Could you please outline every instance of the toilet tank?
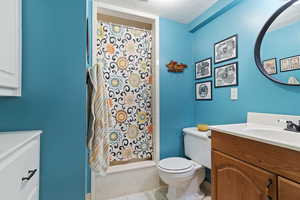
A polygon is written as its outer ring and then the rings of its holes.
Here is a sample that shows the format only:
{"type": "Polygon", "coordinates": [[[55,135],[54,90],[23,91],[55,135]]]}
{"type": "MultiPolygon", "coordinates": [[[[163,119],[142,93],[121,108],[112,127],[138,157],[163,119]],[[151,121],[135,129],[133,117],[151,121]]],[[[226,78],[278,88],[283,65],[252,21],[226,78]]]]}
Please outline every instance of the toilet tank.
{"type": "Polygon", "coordinates": [[[198,163],[199,164],[211,169],[211,142],[210,135],[211,135],[210,131],[205,132],[201,132],[196,129],[198,128],[184,128],[183,131],[184,137],[184,141],[185,155],[192,160],[198,163]]]}

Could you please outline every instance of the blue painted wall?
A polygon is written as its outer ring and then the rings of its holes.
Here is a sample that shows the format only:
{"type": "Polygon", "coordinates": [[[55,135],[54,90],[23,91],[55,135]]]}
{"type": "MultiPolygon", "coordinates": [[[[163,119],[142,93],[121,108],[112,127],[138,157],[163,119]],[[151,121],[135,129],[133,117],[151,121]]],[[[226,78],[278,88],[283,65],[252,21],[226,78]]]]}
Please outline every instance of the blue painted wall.
{"type": "MultiPolygon", "coordinates": [[[[196,122],[215,124],[224,124],[245,122],[247,112],[261,112],[287,114],[300,115],[300,110],[295,108],[300,99],[300,87],[290,87],[276,84],[265,78],[259,71],[256,66],[253,55],[256,38],[264,23],[282,3],[281,1],[268,0],[264,1],[258,0],[245,0],[224,14],[193,34],[192,52],[193,62],[208,57],[213,56],[213,49],[214,43],[234,34],[239,34],[239,58],[233,61],[239,61],[239,101],[230,101],[230,88],[218,88],[213,90],[214,101],[204,102],[195,102],[196,118],[196,122]]],[[[226,62],[213,66],[216,67],[230,62],[226,62]]]]}
{"type": "MultiPolygon", "coordinates": [[[[193,34],[188,32],[189,26],[161,18],[160,31],[160,60],[161,152],[161,157],[178,156],[184,156],[182,129],[200,122],[213,124],[242,122],[246,120],[246,112],[251,111],[300,115],[300,110],[295,110],[293,102],[300,101],[300,88],[282,86],[265,79],[256,68],[253,56],[253,50],[256,37],[264,22],[279,6],[281,2],[252,0],[244,1],[211,22],[193,34]],[[194,62],[213,55],[213,44],[235,33],[239,33],[239,56],[240,70],[239,101],[230,101],[230,88],[214,89],[214,100],[210,102],[194,102],[194,62]],[[188,64],[189,68],[182,73],[169,73],[165,66],[171,59],[188,64]]],[[[84,55],[85,45],[85,2],[80,0],[62,2],[57,0],[29,0],[24,2],[23,13],[23,31],[24,35],[23,50],[24,54],[23,65],[23,98],[0,98],[0,131],[41,129],[45,132],[42,137],[41,184],[41,200],[64,199],[82,200],[84,196],[85,182],[85,110],[85,59],[84,55]]]]}
{"type": "Polygon", "coordinates": [[[272,76],[276,78],[285,82],[288,82],[288,79],[292,76],[296,77],[300,82],[300,70],[296,70],[284,72],[280,72],[280,59],[293,56],[300,55],[300,38],[298,37],[300,34],[300,22],[297,22],[273,31],[267,33],[263,40],[261,52],[262,52],[262,59],[264,60],[272,58],[277,58],[277,70],[278,74],[272,76]]]}
{"type": "Polygon", "coordinates": [[[192,126],[194,126],[194,101],[193,103],[194,95],[194,85],[192,81],[193,74],[194,72],[192,63],[191,50],[192,37],[191,33],[188,33],[188,25],[178,23],[164,18],[160,18],[160,127],[160,153],[162,158],[173,156],[184,156],[182,128],[192,126]],[[190,65],[183,73],[171,73],[167,71],[166,64],[172,60],[174,60],[190,65]]]}
{"type": "Polygon", "coordinates": [[[23,4],[23,93],[22,98],[0,98],[0,131],[42,129],[44,132],[41,139],[41,188],[40,199],[43,200],[84,200],[85,178],[85,111],[85,26],[85,1],[79,0],[69,0],[65,1],[55,0],[25,0],[23,4]]]}

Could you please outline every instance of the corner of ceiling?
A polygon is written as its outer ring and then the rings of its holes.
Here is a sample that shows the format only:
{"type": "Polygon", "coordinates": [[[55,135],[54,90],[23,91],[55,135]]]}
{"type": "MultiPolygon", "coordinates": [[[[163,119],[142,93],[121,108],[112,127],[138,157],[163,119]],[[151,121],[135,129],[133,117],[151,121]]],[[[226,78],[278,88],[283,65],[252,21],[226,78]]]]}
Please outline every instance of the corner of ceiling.
{"type": "Polygon", "coordinates": [[[228,11],[243,1],[244,0],[221,0],[223,1],[218,1],[206,11],[202,14],[193,20],[189,25],[189,31],[192,33],[196,32],[198,30],[206,25],[215,19],[228,11]]]}

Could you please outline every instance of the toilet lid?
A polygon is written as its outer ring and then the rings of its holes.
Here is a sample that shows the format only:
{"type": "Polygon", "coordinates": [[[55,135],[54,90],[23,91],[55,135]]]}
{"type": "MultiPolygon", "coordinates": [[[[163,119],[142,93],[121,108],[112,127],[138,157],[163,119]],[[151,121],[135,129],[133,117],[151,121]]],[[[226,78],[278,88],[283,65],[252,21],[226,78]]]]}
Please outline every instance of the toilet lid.
{"type": "Polygon", "coordinates": [[[175,171],[180,171],[188,169],[192,167],[193,166],[191,161],[183,158],[175,157],[174,158],[170,158],[164,159],[159,162],[159,167],[166,170],[175,171]]]}

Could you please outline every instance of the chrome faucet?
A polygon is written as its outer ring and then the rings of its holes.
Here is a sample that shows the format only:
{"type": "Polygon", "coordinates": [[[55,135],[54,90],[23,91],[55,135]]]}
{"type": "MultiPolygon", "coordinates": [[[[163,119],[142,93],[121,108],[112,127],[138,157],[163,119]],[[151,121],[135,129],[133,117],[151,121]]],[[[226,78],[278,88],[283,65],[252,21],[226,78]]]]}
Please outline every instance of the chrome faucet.
{"type": "Polygon", "coordinates": [[[299,119],[298,125],[294,123],[291,121],[286,121],[287,124],[287,128],[285,130],[289,131],[300,132],[300,121],[299,119]]]}

